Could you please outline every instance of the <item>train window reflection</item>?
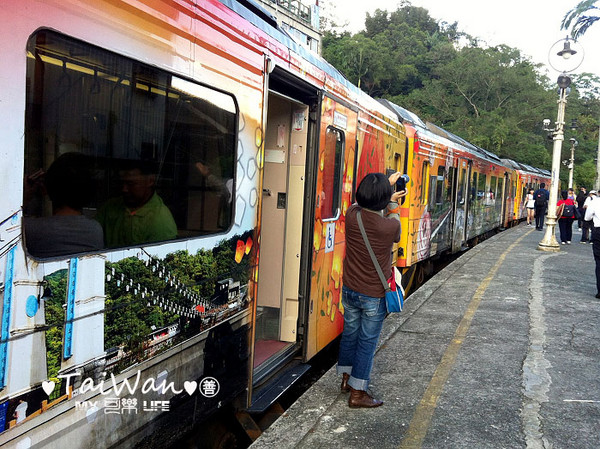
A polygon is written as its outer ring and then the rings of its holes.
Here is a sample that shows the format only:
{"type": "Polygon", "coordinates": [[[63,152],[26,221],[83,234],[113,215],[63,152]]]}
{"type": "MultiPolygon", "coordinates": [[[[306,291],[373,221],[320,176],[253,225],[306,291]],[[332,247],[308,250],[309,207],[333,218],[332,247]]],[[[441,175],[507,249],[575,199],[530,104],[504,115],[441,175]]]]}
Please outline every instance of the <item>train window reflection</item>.
{"type": "MultiPolygon", "coordinates": [[[[104,237],[103,248],[125,247],[195,236],[225,232],[233,222],[237,119],[237,104],[231,95],[178,77],[169,73],[51,31],[42,30],[30,37],[27,50],[27,87],[25,153],[25,174],[26,186],[24,198],[24,219],[54,216],[54,206],[45,193],[44,177],[51,164],[67,153],[85,155],[94,185],[80,210],[80,214],[103,224],[104,237]],[[117,220],[124,213],[125,219],[117,220]]],[[[72,248],[35,254],[28,245],[31,254],[46,257],[87,251],[91,248],[72,248]]],[[[70,185],[71,191],[77,190],[77,185],[70,185]]]]}
{"type": "Polygon", "coordinates": [[[321,195],[322,199],[321,208],[321,218],[324,219],[336,218],[340,207],[342,180],[343,158],[345,139],[344,132],[331,126],[326,129],[325,143],[325,147],[323,151],[322,160],[323,183],[321,195]]]}

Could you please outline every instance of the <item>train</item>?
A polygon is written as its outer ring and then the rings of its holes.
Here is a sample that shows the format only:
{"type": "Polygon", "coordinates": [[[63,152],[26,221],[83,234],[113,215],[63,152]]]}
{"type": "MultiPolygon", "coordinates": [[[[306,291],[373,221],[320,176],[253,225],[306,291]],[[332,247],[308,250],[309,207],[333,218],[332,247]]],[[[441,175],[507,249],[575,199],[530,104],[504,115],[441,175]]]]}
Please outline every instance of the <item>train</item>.
{"type": "Polygon", "coordinates": [[[164,447],[200,424],[197,445],[221,447],[228,435],[215,430],[224,414],[248,422],[274,404],[277,394],[293,384],[340,334],[343,326],[342,285],[345,244],[344,221],[358,182],[369,172],[403,172],[410,177],[400,211],[403,238],[394,248],[394,264],[403,272],[403,285],[409,292],[427,273],[436,258],[461,251],[488,234],[524,219],[523,198],[528,189],[550,181],[550,172],[498,157],[386,100],[375,100],[345,79],[335,68],[281,30],[273,16],[249,0],[4,0],[0,28],[2,47],[0,121],[3,125],[0,170],[0,290],[2,296],[0,350],[0,445],[22,448],[164,447]],[[47,182],[59,161],[72,154],[85,155],[85,164],[57,178],[70,197],[81,197],[78,205],[61,214],[47,182]],[[137,205],[126,197],[137,188],[151,193],[150,201],[137,205]],[[109,203],[115,215],[100,228],[100,245],[96,219],[109,203]],[[149,224],[154,209],[163,214],[158,225],[149,224]],[[75,243],[75,222],[82,224],[82,237],[75,243]]]}

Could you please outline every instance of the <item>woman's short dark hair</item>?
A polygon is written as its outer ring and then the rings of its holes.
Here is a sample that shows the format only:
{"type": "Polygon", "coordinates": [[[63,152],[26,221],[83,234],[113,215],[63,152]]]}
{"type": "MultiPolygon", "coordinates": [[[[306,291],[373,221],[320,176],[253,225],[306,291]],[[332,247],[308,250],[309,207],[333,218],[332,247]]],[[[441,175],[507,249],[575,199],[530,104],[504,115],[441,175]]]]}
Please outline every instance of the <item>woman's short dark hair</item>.
{"type": "Polygon", "coordinates": [[[61,155],[53,162],[47,171],[45,181],[48,194],[55,208],[67,206],[80,211],[85,205],[89,204],[94,192],[94,183],[92,177],[92,161],[90,157],[81,153],[73,152],[69,152],[61,155]]]}
{"type": "Polygon", "coordinates": [[[358,187],[356,193],[356,198],[357,202],[361,207],[375,211],[379,211],[385,208],[388,204],[391,198],[392,192],[392,188],[388,179],[383,173],[370,173],[363,178],[358,187]]]}
{"type": "Polygon", "coordinates": [[[568,192],[566,190],[562,190],[561,192],[561,196],[563,200],[566,200],[568,196],[568,192]]]}

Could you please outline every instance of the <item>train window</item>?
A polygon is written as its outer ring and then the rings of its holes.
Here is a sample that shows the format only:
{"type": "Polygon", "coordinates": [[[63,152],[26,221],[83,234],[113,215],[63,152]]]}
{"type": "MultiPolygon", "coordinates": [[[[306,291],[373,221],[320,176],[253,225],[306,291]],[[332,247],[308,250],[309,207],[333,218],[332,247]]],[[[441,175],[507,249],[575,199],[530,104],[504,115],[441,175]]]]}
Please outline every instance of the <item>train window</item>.
{"type": "Polygon", "coordinates": [[[493,176],[491,177],[490,188],[490,192],[492,193],[493,197],[495,197],[497,192],[497,181],[498,181],[497,177],[493,176]]]}
{"type": "Polygon", "coordinates": [[[445,189],[445,197],[444,201],[449,204],[452,200],[452,189],[454,177],[455,168],[453,167],[449,167],[448,171],[448,175],[446,180],[445,189]]]}
{"type": "Polygon", "coordinates": [[[345,140],[345,136],[342,130],[329,126],[326,131],[325,145],[322,162],[323,182],[322,192],[321,215],[321,219],[335,219],[339,215],[343,174],[343,159],[345,140]]]}
{"type": "Polygon", "coordinates": [[[467,177],[467,171],[465,168],[461,168],[459,172],[458,186],[457,203],[462,205],[464,202],[465,194],[464,190],[465,186],[465,181],[468,180],[467,177]]]}
{"type": "Polygon", "coordinates": [[[484,199],[486,190],[486,175],[480,172],[479,176],[477,188],[477,196],[478,200],[482,201],[484,199]]]}
{"type": "Polygon", "coordinates": [[[471,190],[471,201],[475,201],[477,198],[477,179],[478,175],[476,171],[472,171],[472,177],[470,186],[471,190]]]}
{"type": "Polygon", "coordinates": [[[422,174],[421,196],[420,200],[422,205],[428,204],[429,180],[429,161],[424,161],[422,169],[422,174]]]}
{"type": "Polygon", "coordinates": [[[234,188],[236,158],[237,106],[232,96],[205,86],[185,80],[162,70],[44,29],[33,35],[28,41],[25,150],[25,174],[28,188],[24,196],[24,229],[28,250],[34,256],[49,257],[105,248],[125,247],[173,239],[225,232],[232,224],[235,193],[234,188]],[[65,246],[59,240],[67,238],[59,232],[49,248],[41,248],[36,233],[42,221],[60,227],[62,222],[56,215],[57,206],[67,206],[79,215],[83,233],[89,233],[101,222],[103,234],[102,248],[71,242],[65,246]],[[54,163],[70,159],[59,164],[73,170],[73,159],[85,169],[87,181],[80,187],[83,176],[72,178],[58,188],[82,194],[77,204],[57,204],[40,189],[41,174],[48,173],[54,163]]]}
{"type": "Polygon", "coordinates": [[[438,169],[438,173],[435,179],[435,203],[440,206],[443,202],[443,197],[444,177],[445,167],[441,165],[438,169]]]}

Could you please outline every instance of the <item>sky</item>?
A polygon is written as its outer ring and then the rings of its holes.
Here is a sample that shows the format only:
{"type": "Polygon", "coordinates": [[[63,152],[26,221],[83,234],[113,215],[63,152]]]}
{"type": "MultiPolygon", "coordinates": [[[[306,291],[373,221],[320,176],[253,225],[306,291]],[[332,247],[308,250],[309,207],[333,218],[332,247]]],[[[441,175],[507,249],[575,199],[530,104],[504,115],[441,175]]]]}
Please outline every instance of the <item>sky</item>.
{"type": "MultiPolygon", "coordinates": [[[[566,30],[559,30],[564,15],[577,4],[580,0],[504,0],[500,1],[478,0],[410,0],[413,6],[422,7],[428,10],[431,17],[438,21],[442,20],[451,23],[458,22],[458,29],[478,38],[490,46],[504,44],[519,49],[523,55],[528,56],[536,63],[541,63],[548,67],[550,49],[554,49],[550,61],[556,65],[554,48],[562,49],[562,42],[555,46],[556,42],[566,37],[566,30]]],[[[322,6],[327,9],[327,3],[333,5],[338,23],[348,23],[348,30],[354,33],[364,29],[364,19],[367,12],[372,13],[377,9],[395,11],[400,3],[396,0],[319,0],[322,6]]],[[[573,73],[590,72],[600,77],[600,53],[597,48],[600,38],[600,20],[588,30],[578,43],[584,52],[583,63],[573,73]]],[[[561,73],[549,67],[547,73],[550,78],[557,77],[561,73]]]]}

